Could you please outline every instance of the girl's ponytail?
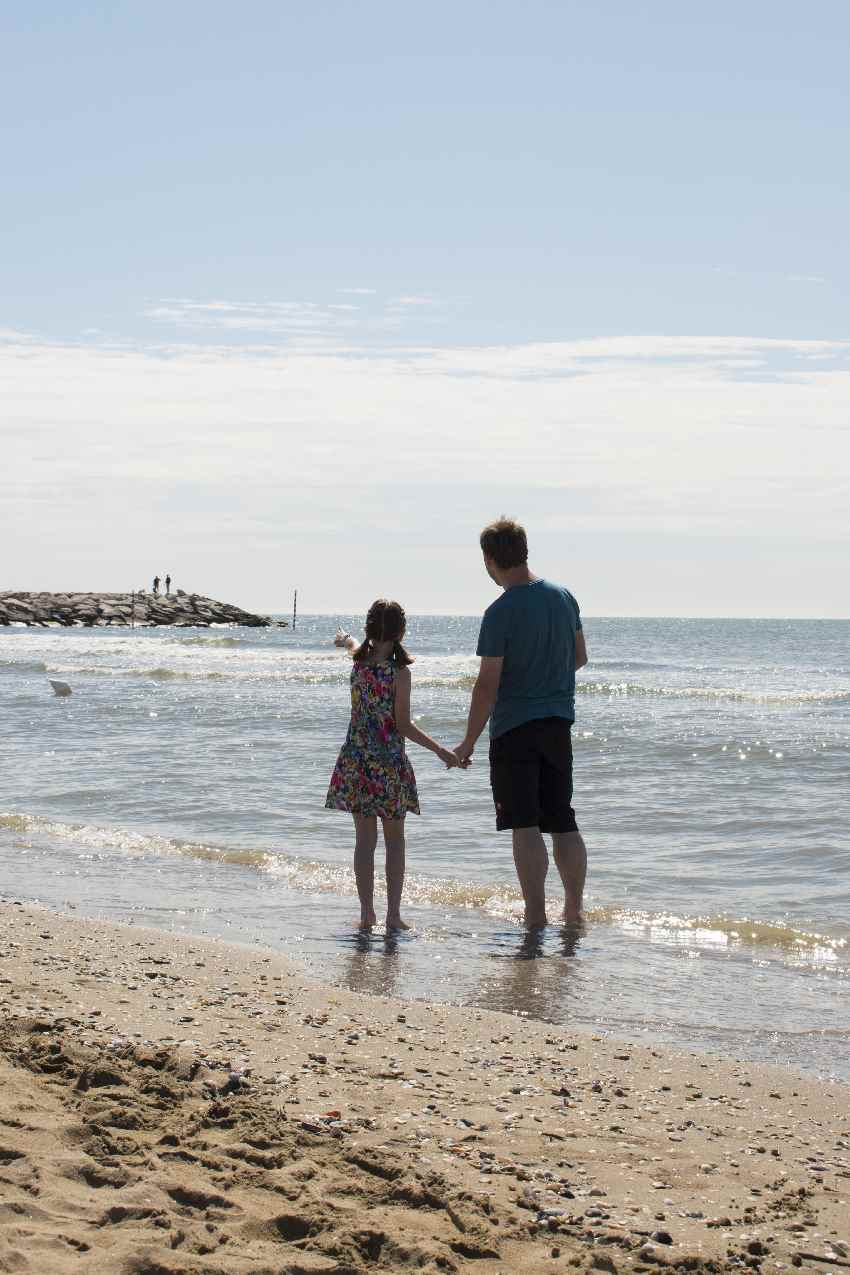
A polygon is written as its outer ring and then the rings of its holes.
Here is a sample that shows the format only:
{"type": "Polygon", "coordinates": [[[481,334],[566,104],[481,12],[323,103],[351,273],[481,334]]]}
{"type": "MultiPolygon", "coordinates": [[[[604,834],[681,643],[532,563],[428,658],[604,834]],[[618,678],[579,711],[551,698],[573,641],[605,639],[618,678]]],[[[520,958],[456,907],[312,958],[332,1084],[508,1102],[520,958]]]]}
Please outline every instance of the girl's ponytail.
{"type": "Polygon", "coordinates": [[[371,640],[367,635],[362,643],[357,649],[353,651],[352,656],[353,661],[360,662],[368,659],[372,649],[371,640]]]}
{"type": "Polygon", "coordinates": [[[403,667],[408,666],[413,663],[413,658],[406,650],[399,639],[394,642],[393,653],[393,659],[396,664],[403,667]]]}

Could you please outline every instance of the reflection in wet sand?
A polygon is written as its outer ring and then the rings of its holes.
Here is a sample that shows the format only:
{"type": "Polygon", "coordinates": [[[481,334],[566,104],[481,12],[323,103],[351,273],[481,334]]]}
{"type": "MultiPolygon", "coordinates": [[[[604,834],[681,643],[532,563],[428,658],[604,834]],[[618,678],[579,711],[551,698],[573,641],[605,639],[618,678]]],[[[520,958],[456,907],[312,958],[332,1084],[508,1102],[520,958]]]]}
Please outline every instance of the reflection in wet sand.
{"type": "Polygon", "coordinates": [[[563,926],[525,932],[520,936],[510,936],[503,933],[496,936],[497,949],[487,953],[492,959],[485,978],[480,980],[471,995],[472,1002],[483,1008],[564,1023],[569,1021],[568,1002],[576,997],[577,985],[584,981],[578,958],[584,927],[563,926]]]}
{"type": "Polygon", "coordinates": [[[397,987],[400,971],[399,948],[406,940],[406,936],[395,932],[373,931],[358,929],[343,938],[342,943],[349,948],[349,954],[340,971],[340,982],[350,990],[366,994],[390,997],[397,995],[397,987]]]}

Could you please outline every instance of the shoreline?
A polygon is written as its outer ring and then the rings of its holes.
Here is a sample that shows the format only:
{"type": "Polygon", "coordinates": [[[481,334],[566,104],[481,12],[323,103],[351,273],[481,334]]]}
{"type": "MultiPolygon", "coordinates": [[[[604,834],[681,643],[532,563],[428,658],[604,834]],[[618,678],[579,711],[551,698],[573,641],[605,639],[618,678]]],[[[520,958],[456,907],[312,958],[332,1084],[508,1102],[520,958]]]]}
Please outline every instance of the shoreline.
{"type": "Polygon", "coordinates": [[[717,1271],[750,1268],[830,1270],[850,1265],[850,1087],[803,1078],[783,1067],[738,1063],[595,1035],[493,1011],[394,1000],[324,985],[275,952],[71,916],[6,900],[1,902],[3,970],[0,982],[0,1269],[205,1274],[402,1270],[555,1271],[569,1266],[613,1272],[670,1266],[717,1271]]]}
{"type": "Polygon", "coordinates": [[[727,915],[692,917],[590,906],[587,931],[579,939],[556,924],[550,925],[530,951],[527,934],[516,921],[519,889],[507,881],[476,882],[409,873],[407,880],[409,930],[387,948],[380,932],[364,947],[353,925],[356,901],[351,867],[340,859],[314,860],[285,852],[268,849],[248,849],[153,835],[151,847],[132,827],[90,825],[84,818],[58,825],[50,816],[0,812],[0,828],[11,844],[5,883],[16,882],[18,901],[69,916],[145,928],[162,935],[242,943],[249,952],[265,949],[295,961],[308,977],[353,991],[523,1015],[583,1032],[639,1039],[658,1048],[786,1068],[815,1080],[850,1084],[850,1063],[842,1021],[846,1021],[847,940],[727,915]],[[222,892],[231,889],[230,871],[248,866],[250,878],[239,896],[242,911],[220,907],[222,892]],[[834,943],[834,963],[799,967],[793,957],[834,943]],[[811,986],[806,1014],[793,1013],[782,998],[787,986],[799,1002],[811,986]],[[87,861],[115,844],[116,853],[94,878],[87,861]],[[478,913],[482,892],[489,892],[509,911],[478,913]],[[45,827],[57,845],[42,856],[39,838],[45,827]],[[682,947],[691,947],[700,964],[682,963],[682,947]],[[734,1003],[716,992],[717,980],[734,993],[734,1003]],[[459,889],[460,909],[447,894],[446,886],[459,889]],[[659,942],[659,927],[673,926],[666,941],[659,942]],[[163,912],[160,887],[170,894],[163,912]],[[711,938],[728,940],[720,951],[711,938]],[[151,889],[150,871],[160,883],[151,889]],[[15,845],[26,853],[15,860],[15,845]]]}

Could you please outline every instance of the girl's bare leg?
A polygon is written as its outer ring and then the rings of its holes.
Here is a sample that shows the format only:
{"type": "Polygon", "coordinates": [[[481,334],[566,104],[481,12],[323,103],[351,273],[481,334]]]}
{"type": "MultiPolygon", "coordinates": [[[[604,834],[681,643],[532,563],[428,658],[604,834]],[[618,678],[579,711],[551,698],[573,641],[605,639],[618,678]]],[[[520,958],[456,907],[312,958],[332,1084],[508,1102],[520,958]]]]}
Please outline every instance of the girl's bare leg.
{"type": "Polygon", "coordinates": [[[386,925],[388,930],[396,930],[409,928],[401,919],[400,906],[405,874],[405,852],[404,819],[398,820],[382,819],[386,856],[387,914],[386,925]]]}
{"type": "Polygon", "coordinates": [[[360,928],[369,928],[377,923],[374,907],[374,859],[377,840],[377,817],[354,814],[355,834],[354,870],[361,911],[360,928]]]}

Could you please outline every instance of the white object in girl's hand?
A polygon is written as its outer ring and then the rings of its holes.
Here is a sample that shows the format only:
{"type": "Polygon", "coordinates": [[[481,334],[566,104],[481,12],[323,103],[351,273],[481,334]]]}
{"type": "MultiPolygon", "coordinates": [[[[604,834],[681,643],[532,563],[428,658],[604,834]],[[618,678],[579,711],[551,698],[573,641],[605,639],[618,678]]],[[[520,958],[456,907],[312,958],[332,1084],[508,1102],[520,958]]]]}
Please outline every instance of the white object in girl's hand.
{"type": "Polygon", "coordinates": [[[351,635],[343,630],[341,626],[339,626],[335,635],[334,642],[337,647],[344,647],[351,639],[351,635]]]}

